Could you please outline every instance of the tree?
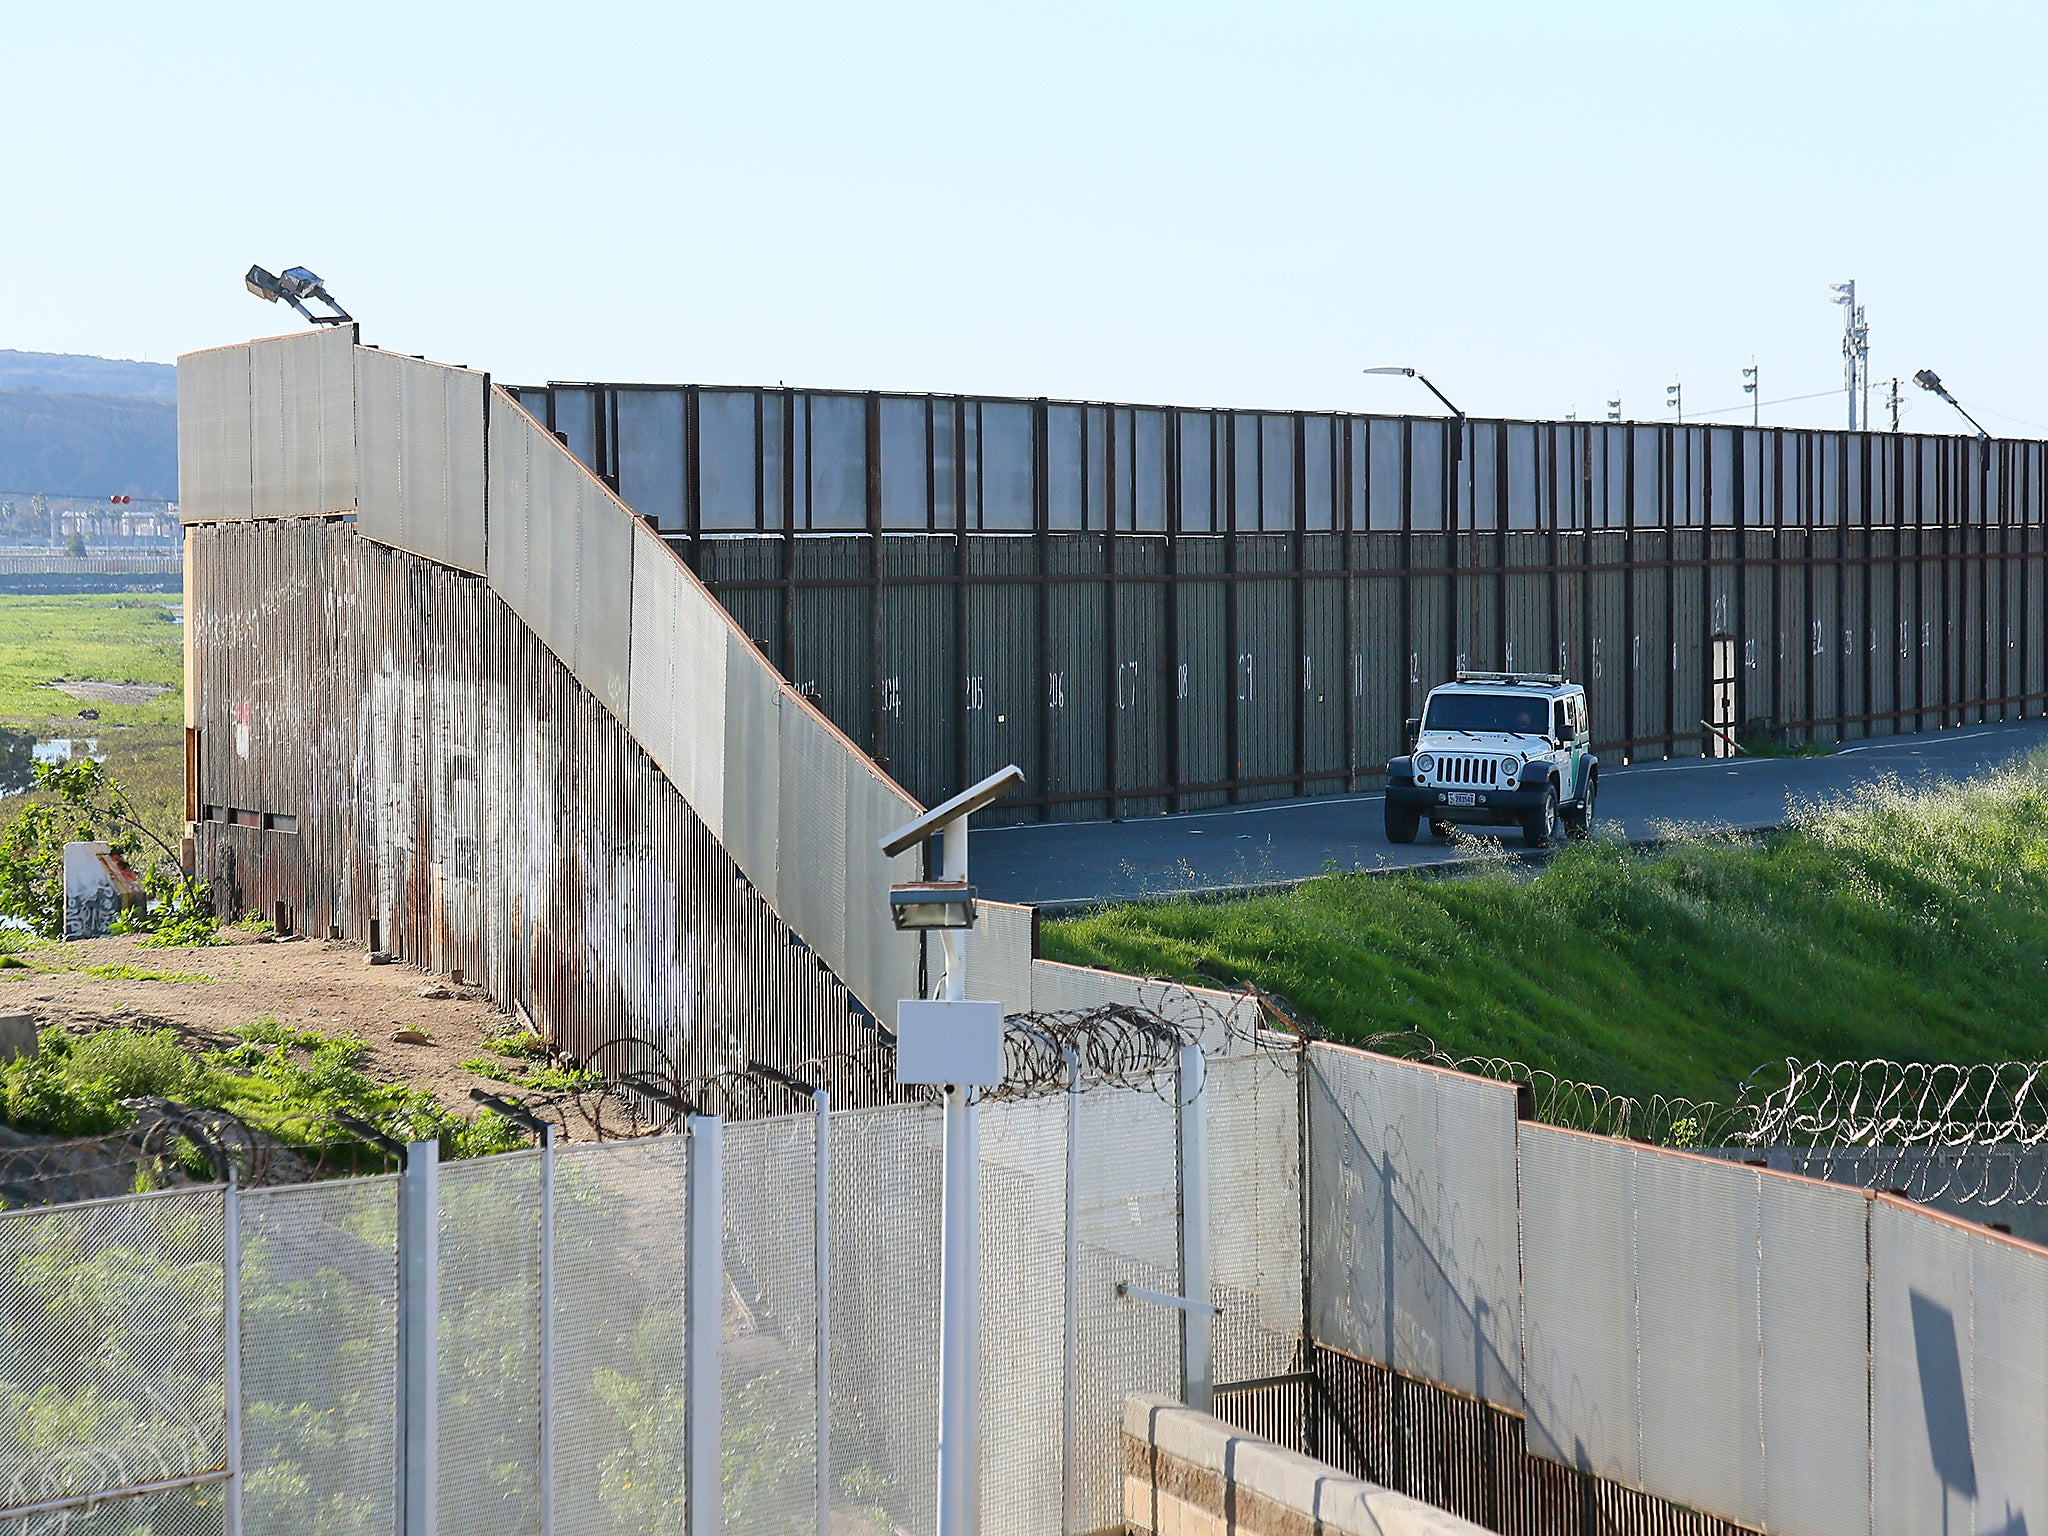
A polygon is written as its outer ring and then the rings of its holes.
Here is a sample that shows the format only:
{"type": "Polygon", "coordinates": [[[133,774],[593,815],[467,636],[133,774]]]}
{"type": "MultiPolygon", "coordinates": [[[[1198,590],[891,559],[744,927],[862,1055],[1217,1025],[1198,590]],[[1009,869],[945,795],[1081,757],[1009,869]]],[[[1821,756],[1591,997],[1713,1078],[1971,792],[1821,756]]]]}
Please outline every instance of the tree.
{"type": "Polygon", "coordinates": [[[69,535],[66,544],[67,554],[75,558],[83,558],[87,552],[86,542],[82,533],[75,531],[69,535]]]}
{"type": "Polygon", "coordinates": [[[177,942],[203,941],[213,928],[209,894],[203,885],[184,876],[178,851],[143,822],[124,787],[99,763],[84,757],[65,762],[36,764],[32,800],[0,832],[0,915],[17,919],[45,938],[62,939],[64,918],[63,848],[67,842],[104,841],[131,867],[143,866],[145,888],[157,906],[128,914],[128,927],[155,928],[160,940],[175,932],[177,942]]]}

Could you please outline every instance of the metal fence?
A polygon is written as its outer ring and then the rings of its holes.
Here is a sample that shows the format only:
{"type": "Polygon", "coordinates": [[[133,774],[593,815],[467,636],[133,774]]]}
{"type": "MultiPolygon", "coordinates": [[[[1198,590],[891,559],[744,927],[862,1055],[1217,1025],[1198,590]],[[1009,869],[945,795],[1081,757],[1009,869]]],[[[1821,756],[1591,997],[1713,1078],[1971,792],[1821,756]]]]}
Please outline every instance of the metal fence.
{"type": "Polygon", "coordinates": [[[1562,669],[1587,682],[1599,748],[1623,758],[1700,752],[1707,720],[1824,741],[2040,713],[2048,695],[2042,442],[1704,426],[1416,419],[954,397],[558,383],[512,391],[687,558],[777,668],[925,800],[1015,760],[1032,786],[1001,815],[1070,820],[1356,788],[1374,781],[1427,690],[1462,666],[1562,669]]]}
{"type": "MultiPolygon", "coordinates": [[[[868,1525],[928,1536],[934,1527],[941,1112],[930,1104],[733,1121],[693,1117],[684,1132],[438,1164],[424,1143],[399,1174],[250,1190],[213,1186],[0,1215],[0,1532],[385,1533],[828,1532],[868,1525]]],[[[995,1536],[1102,1530],[1120,1517],[1120,1408],[1130,1391],[1197,1391],[1208,1378],[1209,1319],[1147,1299],[1210,1283],[1218,1360],[1291,1358],[1299,1335],[1298,1192],[1285,1128],[1299,1090],[1292,1053],[1223,1061],[1210,1081],[1194,1047],[1148,1091],[1110,1085],[992,1101],[983,1109],[981,1529],[995,1536]],[[1273,1198],[1248,1220],[1235,1195],[1271,1178],[1273,1198]]]]}

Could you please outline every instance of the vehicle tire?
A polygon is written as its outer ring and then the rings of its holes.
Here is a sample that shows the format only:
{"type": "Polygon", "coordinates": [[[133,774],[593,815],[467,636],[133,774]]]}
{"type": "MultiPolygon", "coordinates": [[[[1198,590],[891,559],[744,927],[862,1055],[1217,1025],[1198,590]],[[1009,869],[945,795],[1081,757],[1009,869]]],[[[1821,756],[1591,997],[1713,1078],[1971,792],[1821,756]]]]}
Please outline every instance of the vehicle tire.
{"type": "Polygon", "coordinates": [[[1388,801],[1384,807],[1384,826],[1387,839],[1394,844],[1412,844],[1416,837],[1420,818],[1416,811],[1399,807],[1388,801]]]}
{"type": "Polygon", "coordinates": [[[1545,847],[1551,842],[1556,833],[1559,813],[1558,793],[1554,784],[1546,790],[1541,808],[1529,814],[1523,821],[1524,843],[1530,847],[1545,847]]]}
{"type": "Polygon", "coordinates": [[[1562,817],[1567,835],[1574,840],[1584,840],[1590,838],[1597,791],[1597,774],[1589,778],[1579,806],[1563,810],[1562,817]]]}
{"type": "Polygon", "coordinates": [[[1453,824],[1447,821],[1432,819],[1429,824],[1432,837],[1441,840],[1448,840],[1453,834],[1453,824]]]}

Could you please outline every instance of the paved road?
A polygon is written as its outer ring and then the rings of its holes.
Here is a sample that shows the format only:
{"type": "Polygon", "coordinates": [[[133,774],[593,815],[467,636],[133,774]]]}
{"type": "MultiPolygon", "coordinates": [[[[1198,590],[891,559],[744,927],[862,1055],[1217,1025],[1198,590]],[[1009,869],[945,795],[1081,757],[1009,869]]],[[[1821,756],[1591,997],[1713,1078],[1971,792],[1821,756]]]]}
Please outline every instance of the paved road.
{"type": "MultiPolygon", "coordinates": [[[[1394,846],[1384,839],[1380,794],[1269,802],[1217,811],[1103,822],[1042,824],[976,830],[973,840],[973,883],[987,899],[1057,906],[1182,891],[1211,891],[1294,881],[1327,871],[1441,864],[1462,856],[1424,831],[1413,846],[1394,846]]],[[[2048,719],[1860,741],[1832,756],[1801,759],[1678,760],[1602,769],[1598,822],[1634,841],[1656,837],[1675,824],[1755,830],[1776,825],[1799,803],[1833,795],[1890,773],[1907,780],[1974,775],[2048,744],[2048,719]]],[[[1509,832],[1508,847],[1520,847],[1519,832],[1509,832]]]]}

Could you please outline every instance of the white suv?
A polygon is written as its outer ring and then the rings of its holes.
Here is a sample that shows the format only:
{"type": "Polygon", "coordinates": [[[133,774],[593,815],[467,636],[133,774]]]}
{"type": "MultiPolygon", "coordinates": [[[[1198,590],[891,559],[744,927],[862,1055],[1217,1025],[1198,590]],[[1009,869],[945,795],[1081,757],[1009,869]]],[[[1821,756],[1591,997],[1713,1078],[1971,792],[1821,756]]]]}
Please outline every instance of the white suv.
{"type": "Polygon", "coordinates": [[[1460,672],[1456,682],[1432,689],[1421,718],[1408,720],[1411,754],[1390,761],[1385,799],[1385,830],[1390,841],[1410,844],[1426,819],[1434,836],[1447,836],[1453,824],[1519,825],[1529,846],[1543,846],[1553,839],[1560,824],[1575,838],[1589,833],[1597,793],[1598,761],[1590,750],[1585,691],[1560,675],[1460,672]]]}

